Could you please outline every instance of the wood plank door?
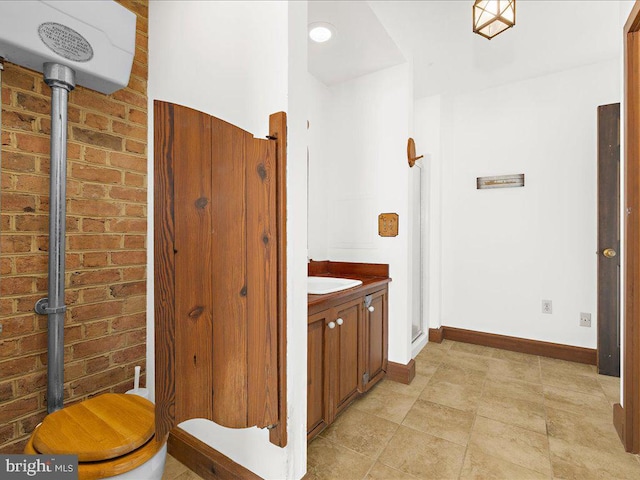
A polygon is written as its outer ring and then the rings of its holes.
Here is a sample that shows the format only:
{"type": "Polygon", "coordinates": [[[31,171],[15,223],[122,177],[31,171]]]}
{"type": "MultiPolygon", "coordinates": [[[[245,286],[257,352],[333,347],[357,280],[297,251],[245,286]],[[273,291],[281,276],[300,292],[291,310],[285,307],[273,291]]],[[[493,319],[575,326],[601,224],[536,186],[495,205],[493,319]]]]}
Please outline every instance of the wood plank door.
{"type": "MultiPolygon", "coordinates": [[[[242,428],[254,426],[271,428],[270,440],[282,447],[286,442],[286,429],[282,428],[286,414],[285,375],[284,290],[284,154],[285,138],[256,139],[248,132],[214,117],[182,106],[156,101],[154,105],[155,119],[155,257],[156,413],[156,432],[161,438],[178,423],[191,418],[208,418],[225,427],[242,428]]],[[[286,130],[284,114],[279,114],[278,131],[286,130]]]]}
{"type": "Polygon", "coordinates": [[[331,334],[335,340],[333,354],[335,363],[332,377],[333,385],[332,405],[335,414],[339,413],[357,393],[359,384],[358,375],[358,354],[359,350],[358,333],[362,309],[362,300],[359,299],[337,307],[335,318],[336,326],[331,334]]]}
{"type": "Polygon", "coordinates": [[[598,106],[598,282],[598,373],[620,377],[620,218],[620,103],[598,106]]]}
{"type": "Polygon", "coordinates": [[[328,375],[324,374],[329,372],[328,357],[329,352],[328,347],[327,336],[329,329],[327,325],[333,318],[333,309],[328,309],[308,317],[308,333],[307,338],[308,342],[307,365],[307,439],[311,438],[318,432],[324,429],[329,423],[328,394],[329,390],[328,375]]]}
{"type": "Polygon", "coordinates": [[[365,370],[363,374],[363,391],[368,391],[384,374],[387,368],[387,324],[386,320],[387,302],[387,297],[386,290],[376,292],[365,299],[365,308],[363,317],[366,333],[364,336],[367,344],[365,350],[367,353],[365,360],[365,370]]]}

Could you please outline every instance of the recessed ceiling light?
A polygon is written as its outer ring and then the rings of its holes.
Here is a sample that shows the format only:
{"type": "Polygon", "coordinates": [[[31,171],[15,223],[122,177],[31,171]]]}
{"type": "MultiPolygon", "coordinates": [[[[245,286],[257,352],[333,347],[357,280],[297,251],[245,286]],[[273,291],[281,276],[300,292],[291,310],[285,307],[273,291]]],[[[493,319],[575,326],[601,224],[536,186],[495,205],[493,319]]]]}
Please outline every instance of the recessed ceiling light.
{"type": "Polygon", "coordinates": [[[315,22],[308,25],[308,31],[310,39],[317,43],[323,43],[331,39],[335,35],[336,31],[335,27],[331,24],[326,22],[315,22]]]}

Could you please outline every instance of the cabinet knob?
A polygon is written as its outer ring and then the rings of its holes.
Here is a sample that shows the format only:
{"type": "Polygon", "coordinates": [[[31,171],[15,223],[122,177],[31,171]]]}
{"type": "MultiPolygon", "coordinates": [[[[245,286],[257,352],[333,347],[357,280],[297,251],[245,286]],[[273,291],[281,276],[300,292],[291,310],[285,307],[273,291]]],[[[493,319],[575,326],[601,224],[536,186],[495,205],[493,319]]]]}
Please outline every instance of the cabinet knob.
{"type": "Polygon", "coordinates": [[[341,318],[338,318],[336,321],[336,322],[338,325],[342,325],[344,322],[345,321],[341,318]]]}
{"type": "Polygon", "coordinates": [[[336,324],[336,323],[332,321],[328,323],[328,327],[331,329],[335,328],[336,324]]]}
{"type": "Polygon", "coordinates": [[[369,312],[373,312],[375,311],[375,307],[373,306],[369,306],[368,309],[369,312]]]}

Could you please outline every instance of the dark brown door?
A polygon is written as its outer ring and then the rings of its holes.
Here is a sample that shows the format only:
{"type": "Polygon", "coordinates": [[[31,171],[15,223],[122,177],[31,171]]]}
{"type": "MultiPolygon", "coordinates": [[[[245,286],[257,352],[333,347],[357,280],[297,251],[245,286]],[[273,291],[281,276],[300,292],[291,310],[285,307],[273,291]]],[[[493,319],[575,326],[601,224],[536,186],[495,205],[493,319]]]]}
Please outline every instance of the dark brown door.
{"type": "Polygon", "coordinates": [[[335,336],[335,343],[336,349],[334,354],[335,362],[334,389],[333,404],[336,408],[335,412],[338,413],[342,407],[347,405],[357,392],[358,384],[358,330],[360,321],[361,305],[360,299],[338,307],[335,320],[336,326],[331,334],[335,336]]]}
{"type": "Polygon", "coordinates": [[[327,345],[326,338],[328,330],[327,325],[332,318],[328,318],[334,310],[325,310],[309,317],[308,322],[308,358],[307,363],[308,367],[307,386],[307,430],[309,439],[328,425],[328,407],[327,403],[328,379],[325,373],[329,371],[326,364],[327,358],[327,345]]]}
{"type": "Polygon", "coordinates": [[[176,423],[193,418],[208,418],[226,427],[241,428],[256,426],[281,432],[270,436],[273,443],[285,445],[286,438],[282,415],[286,407],[284,393],[284,317],[280,315],[284,278],[283,260],[285,256],[281,224],[284,214],[282,209],[284,164],[277,155],[278,138],[271,133],[268,140],[256,138],[240,128],[201,112],[177,105],[156,101],[154,105],[155,119],[155,237],[156,434],[163,438],[176,423]]]}
{"type": "Polygon", "coordinates": [[[620,198],[619,184],[620,174],[620,103],[598,106],[598,318],[598,373],[614,376],[620,376],[620,311],[619,307],[620,289],[620,250],[619,246],[620,224],[619,202],[620,198]]]}
{"type": "Polygon", "coordinates": [[[365,377],[367,390],[378,380],[378,376],[385,373],[387,357],[386,348],[387,343],[386,338],[387,335],[385,321],[386,295],[384,291],[372,294],[369,305],[365,305],[365,322],[367,326],[367,353],[365,377]]]}

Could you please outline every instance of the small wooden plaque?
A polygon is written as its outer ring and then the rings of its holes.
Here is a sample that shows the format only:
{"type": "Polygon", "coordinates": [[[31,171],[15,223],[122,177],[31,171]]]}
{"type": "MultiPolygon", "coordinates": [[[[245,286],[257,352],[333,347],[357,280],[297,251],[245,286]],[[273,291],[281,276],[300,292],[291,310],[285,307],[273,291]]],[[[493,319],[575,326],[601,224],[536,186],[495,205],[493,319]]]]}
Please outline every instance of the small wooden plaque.
{"type": "Polygon", "coordinates": [[[398,235],[398,228],[399,218],[398,214],[394,213],[381,213],[378,219],[379,235],[382,237],[394,237],[398,235]]]}

